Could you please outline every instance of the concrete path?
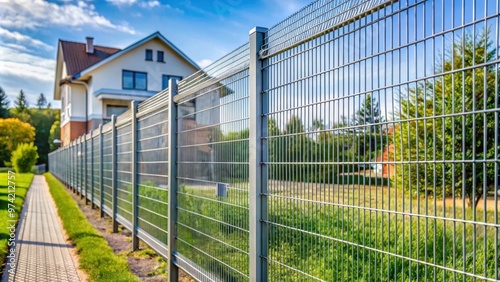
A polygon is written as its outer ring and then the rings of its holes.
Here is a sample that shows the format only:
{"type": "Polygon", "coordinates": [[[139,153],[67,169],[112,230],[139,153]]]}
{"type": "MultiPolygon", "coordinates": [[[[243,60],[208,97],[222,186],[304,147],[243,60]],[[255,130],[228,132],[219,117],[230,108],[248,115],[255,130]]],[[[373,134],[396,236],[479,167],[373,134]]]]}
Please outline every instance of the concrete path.
{"type": "Polygon", "coordinates": [[[26,281],[80,281],[77,271],[70,252],[71,245],[67,244],[64,238],[62,227],[58,219],[56,208],[43,176],[35,176],[27,195],[16,234],[16,249],[15,258],[17,263],[12,267],[8,264],[7,265],[1,282],[26,281]]]}

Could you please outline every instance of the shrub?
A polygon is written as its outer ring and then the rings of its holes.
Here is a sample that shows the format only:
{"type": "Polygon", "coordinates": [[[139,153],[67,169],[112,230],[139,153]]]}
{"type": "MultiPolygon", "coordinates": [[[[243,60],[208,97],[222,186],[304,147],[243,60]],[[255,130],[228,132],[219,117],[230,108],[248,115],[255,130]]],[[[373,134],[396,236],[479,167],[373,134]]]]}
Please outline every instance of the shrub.
{"type": "Polygon", "coordinates": [[[26,123],[14,118],[10,118],[8,119],[0,119],[0,166],[8,166],[10,165],[6,162],[11,159],[12,153],[20,144],[34,142],[35,138],[35,128],[28,123],[26,123]]]}
{"type": "Polygon", "coordinates": [[[37,147],[32,143],[24,143],[20,145],[16,149],[12,154],[11,161],[15,171],[20,173],[31,172],[32,167],[36,164],[38,158],[37,147]]]}

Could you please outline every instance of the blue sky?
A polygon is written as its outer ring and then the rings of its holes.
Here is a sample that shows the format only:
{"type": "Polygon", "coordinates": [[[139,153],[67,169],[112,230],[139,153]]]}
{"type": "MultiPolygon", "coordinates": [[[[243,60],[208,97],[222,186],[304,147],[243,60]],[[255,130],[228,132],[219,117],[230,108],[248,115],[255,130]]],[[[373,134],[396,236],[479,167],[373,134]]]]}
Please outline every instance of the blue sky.
{"type": "Polygon", "coordinates": [[[39,94],[44,93],[55,108],[60,104],[52,101],[57,45],[58,39],[84,42],[86,36],[93,36],[96,45],[124,48],[154,32],[159,31],[201,66],[205,66],[248,41],[248,31],[255,26],[270,27],[311,2],[311,0],[257,0],[253,1],[243,0],[183,0],[179,1],[161,0],[42,0],[0,0],[0,78],[0,85],[6,92],[12,102],[22,89],[27,94],[30,104],[34,104],[39,94]]]}

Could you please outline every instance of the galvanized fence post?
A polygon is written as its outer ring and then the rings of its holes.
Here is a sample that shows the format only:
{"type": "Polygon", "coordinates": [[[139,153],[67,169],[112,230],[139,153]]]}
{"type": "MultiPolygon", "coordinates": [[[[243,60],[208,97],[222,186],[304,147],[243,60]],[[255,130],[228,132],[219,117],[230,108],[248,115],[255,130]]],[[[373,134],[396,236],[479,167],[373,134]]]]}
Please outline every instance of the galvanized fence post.
{"type": "Polygon", "coordinates": [[[78,183],[78,187],[80,195],[80,199],[83,199],[84,197],[83,193],[84,191],[84,187],[82,187],[84,181],[83,180],[83,171],[84,173],[83,164],[83,150],[84,136],[80,136],[79,141],[79,147],[78,151],[79,153],[78,160],[80,165],[78,171],[79,179],[78,183]]]}
{"type": "Polygon", "coordinates": [[[133,251],[139,250],[139,238],[137,237],[138,219],[138,197],[137,174],[137,115],[136,117],[138,103],[136,101],[132,101],[131,104],[131,174],[132,196],[132,245],[133,251]]]}
{"type": "Polygon", "coordinates": [[[174,97],[177,93],[177,84],[174,79],[170,79],[169,84],[169,93],[168,97],[169,101],[168,108],[168,163],[169,167],[168,172],[169,185],[168,198],[168,243],[167,241],[168,251],[169,277],[169,281],[178,281],[178,268],[174,262],[176,249],[177,251],[176,243],[177,229],[176,231],[177,211],[177,106],[174,101],[174,97]]]}
{"type": "Polygon", "coordinates": [[[75,164],[74,175],[74,188],[77,195],[79,195],[79,158],[78,154],[79,148],[79,138],[77,138],[76,140],[75,138],[74,151],[74,160],[75,164]]]}
{"type": "Polygon", "coordinates": [[[72,150],[72,146],[71,141],[68,146],[68,155],[69,159],[68,172],[68,189],[72,190],[72,173],[73,163],[72,150]]]}
{"type": "Polygon", "coordinates": [[[77,140],[76,138],[73,142],[72,151],[72,156],[73,160],[72,161],[72,184],[73,193],[77,194],[77,183],[76,185],[77,179],[77,146],[76,142],[77,140]]]}
{"type": "Polygon", "coordinates": [[[69,167],[69,189],[74,193],[74,153],[74,146],[73,142],[70,142],[69,147],[70,164],[69,167]]]}
{"type": "Polygon", "coordinates": [[[95,188],[94,175],[94,140],[92,131],[91,131],[90,135],[90,139],[91,145],[90,143],[91,149],[90,151],[91,155],[91,183],[91,209],[94,209],[95,207],[94,186],[95,188]]]}
{"type": "Polygon", "coordinates": [[[70,151],[71,157],[71,173],[70,186],[73,193],[76,193],[75,184],[75,172],[76,168],[75,153],[75,142],[73,141],[71,145],[71,153],[70,151]]]}
{"type": "Polygon", "coordinates": [[[73,154],[74,160],[74,169],[73,174],[74,172],[73,184],[74,190],[77,195],[78,195],[78,181],[79,177],[78,170],[78,160],[79,162],[78,155],[78,143],[79,139],[77,137],[74,142],[74,150],[73,154]]]}
{"type": "Polygon", "coordinates": [[[112,232],[115,233],[118,231],[118,224],[116,219],[117,211],[117,142],[116,117],[114,114],[111,119],[112,131],[111,130],[112,139],[112,143],[111,147],[112,151],[112,162],[111,160],[112,166],[112,207],[112,232]]]}
{"type": "Polygon", "coordinates": [[[82,160],[85,165],[84,168],[83,179],[84,181],[83,182],[85,194],[85,205],[89,204],[88,203],[89,198],[88,195],[88,164],[87,159],[88,161],[87,154],[87,141],[88,143],[87,137],[87,133],[83,135],[84,142],[83,143],[83,149],[82,160]]]}
{"type": "Polygon", "coordinates": [[[70,145],[67,145],[66,151],[66,155],[64,156],[68,159],[67,160],[65,164],[66,166],[65,171],[66,169],[66,186],[69,190],[70,188],[70,184],[71,166],[71,150],[70,145]]]}
{"type": "Polygon", "coordinates": [[[264,42],[265,34],[268,29],[260,27],[256,27],[249,32],[250,53],[249,76],[249,115],[250,133],[249,146],[250,150],[249,163],[249,172],[250,192],[249,196],[250,216],[249,220],[250,238],[250,281],[267,281],[267,265],[265,259],[267,257],[266,234],[267,236],[266,224],[262,221],[266,220],[267,203],[265,194],[267,190],[266,180],[263,175],[263,171],[264,153],[268,153],[262,138],[263,136],[263,128],[268,126],[263,121],[263,106],[265,102],[262,93],[263,86],[262,63],[259,57],[259,52],[264,42]]]}
{"type": "Polygon", "coordinates": [[[100,160],[99,173],[99,177],[100,193],[99,197],[100,201],[99,206],[100,218],[104,218],[104,213],[103,209],[104,205],[104,193],[103,172],[103,154],[104,156],[103,150],[104,146],[103,145],[104,140],[103,135],[102,129],[103,127],[101,123],[99,126],[99,136],[100,144],[99,142],[100,150],[100,155],[99,162],[100,160]]]}

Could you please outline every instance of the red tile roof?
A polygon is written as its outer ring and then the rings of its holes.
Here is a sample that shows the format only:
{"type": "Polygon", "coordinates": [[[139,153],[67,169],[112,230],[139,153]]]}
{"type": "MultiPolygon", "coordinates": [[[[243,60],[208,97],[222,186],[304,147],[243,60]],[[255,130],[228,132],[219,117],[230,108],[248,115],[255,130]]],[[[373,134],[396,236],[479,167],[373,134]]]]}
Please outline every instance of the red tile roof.
{"type": "Polygon", "coordinates": [[[67,41],[60,40],[63,55],[63,59],[66,64],[68,75],[73,75],[77,74],[95,64],[107,58],[117,52],[121,50],[116,48],[94,45],[94,53],[89,55],[86,51],[86,44],[82,43],[67,41]]]}

